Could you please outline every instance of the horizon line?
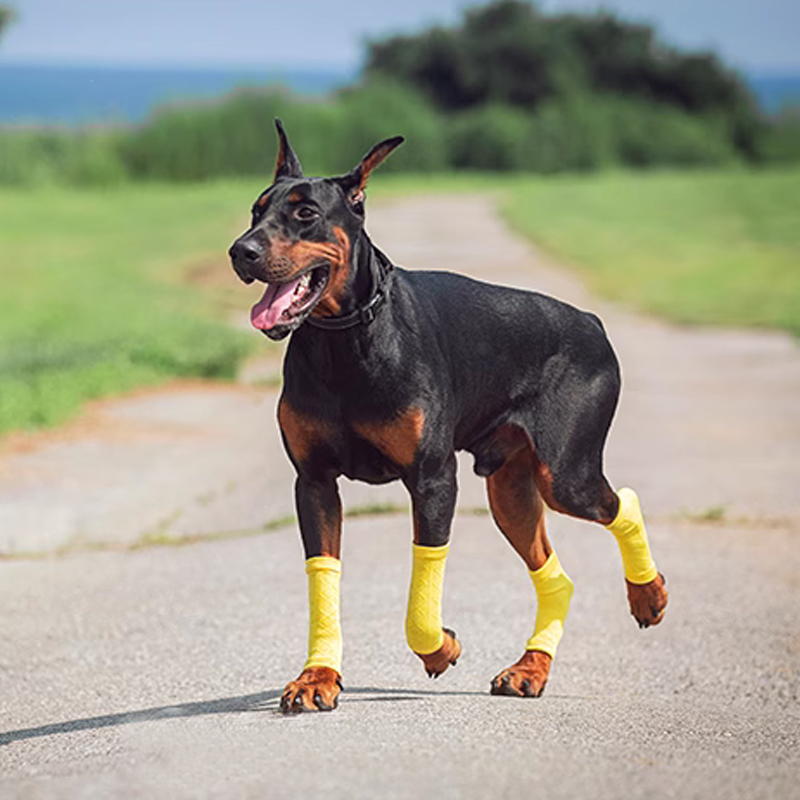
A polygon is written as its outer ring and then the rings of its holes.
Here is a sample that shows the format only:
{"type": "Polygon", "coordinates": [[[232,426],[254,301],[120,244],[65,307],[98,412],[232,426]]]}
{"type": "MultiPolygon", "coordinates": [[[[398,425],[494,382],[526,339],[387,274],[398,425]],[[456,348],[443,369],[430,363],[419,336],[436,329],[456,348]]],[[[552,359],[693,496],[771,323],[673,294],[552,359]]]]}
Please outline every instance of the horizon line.
{"type": "Polygon", "coordinates": [[[112,62],[105,60],[39,59],[28,57],[17,57],[0,54],[0,66],[125,70],[137,70],[150,71],[167,70],[190,71],[211,71],[298,74],[328,72],[357,74],[362,68],[362,64],[330,63],[308,64],[299,69],[279,64],[235,63],[226,61],[206,62],[189,61],[185,62],[157,61],[128,61],[112,62]]]}
{"type": "MultiPolygon", "coordinates": [[[[128,61],[112,62],[104,60],[67,60],[39,59],[31,57],[8,56],[0,53],[0,66],[60,69],[99,69],[123,71],[154,71],[213,72],[248,73],[264,75],[296,75],[328,73],[353,78],[357,77],[363,69],[363,63],[351,63],[345,62],[308,64],[301,68],[295,68],[273,63],[236,63],[225,61],[203,63],[195,61],[177,62],[154,62],[128,61]]],[[[800,78],[800,64],[793,66],[770,66],[750,67],[727,64],[727,66],[739,73],[752,78],[800,78]]]]}

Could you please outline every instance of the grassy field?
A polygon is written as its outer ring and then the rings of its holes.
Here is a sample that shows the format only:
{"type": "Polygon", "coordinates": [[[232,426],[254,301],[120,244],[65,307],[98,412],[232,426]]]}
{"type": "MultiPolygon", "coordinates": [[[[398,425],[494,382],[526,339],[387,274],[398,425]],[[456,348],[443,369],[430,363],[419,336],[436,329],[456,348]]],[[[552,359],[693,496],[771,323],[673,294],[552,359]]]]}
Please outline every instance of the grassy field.
{"type": "MultiPolygon", "coordinates": [[[[175,377],[230,377],[245,354],[269,343],[233,329],[225,320],[233,305],[246,309],[259,290],[246,291],[232,276],[224,254],[234,235],[246,225],[248,204],[263,187],[262,182],[228,181],[193,185],[128,185],[102,190],[51,188],[0,191],[0,431],[54,424],[73,414],[84,400],[175,377]]],[[[585,275],[595,291],[678,321],[778,327],[800,334],[800,170],[790,172],[646,173],[554,178],[471,175],[417,177],[377,175],[370,194],[373,200],[421,191],[495,191],[508,223],[585,275]]]]}
{"type": "Polygon", "coordinates": [[[225,307],[218,294],[203,287],[214,282],[215,264],[221,276],[230,277],[224,253],[235,233],[245,225],[247,204],[257,187],[244,184],[229,183],[197,187],[156,185],[128,186],[105,190],[48,189],[0,190],[0,431],[53,424],[71,416],[84,400],[178,376],[231,377],[240,358],[255,341],[222,322],[225,307]],[[186,272],[201,268],[202,281],[187,281],[186,272]]]}
{"type": "Polygon", "coordinates": [[[800,169],[779,172],[615,173],[600,176],[535,179],[513,183],[502,199],[502,214],[511,225],[564,262],[579,269],[595,292],[678,322],[724,324],[780,328],[800,335],[800,169]]]}

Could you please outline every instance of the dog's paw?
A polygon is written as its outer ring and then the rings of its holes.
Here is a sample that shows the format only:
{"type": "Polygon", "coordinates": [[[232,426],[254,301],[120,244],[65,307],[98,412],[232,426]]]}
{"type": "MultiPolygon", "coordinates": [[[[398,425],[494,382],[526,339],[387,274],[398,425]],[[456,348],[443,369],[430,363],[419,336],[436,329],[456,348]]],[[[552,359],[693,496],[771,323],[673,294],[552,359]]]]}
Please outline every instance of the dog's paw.
{"type": "Polygon", "coordinates": [[[331,711],[337,707],[339,694],[342,689],[341,677],[337,671],[327,667],[312,667],[304,670],[298,678],[288,684],[281,698],[280,709],[283,713],[296,713],[308,711],[331,711]]]}
{"type": "Polygon", "coordinates": [[[433,653],[424,655],[417,653],[418,657],[422,660],[426,671],[429,677],[437,678],[450,666],[456,665],[457,661],[461,654],[461,645],[456,636],[455,632],[448,628],[443,628],[444,636],[444,640],[442,645],[438,650],[433,653]]]}
{"type": "Polygon", "coordinates": [[[540,697],[544,690],[549,676],[552,659],[548,654],[538,651],[526,651],[520,660],[510,667],[504,670],[492,680],[490,692],[494,695],[503,695],[525,697],[540,697]]]}
{"type": "Polygon", "coordinates": [[[638,623],[640,628],[646,628],[660,623],[664,617],[668,599],[668,594],[666,588],[666,580],[660,572],[655,579],[647,584],[637,585],[626,581],[629,605],[632,614],[638,623]]]}

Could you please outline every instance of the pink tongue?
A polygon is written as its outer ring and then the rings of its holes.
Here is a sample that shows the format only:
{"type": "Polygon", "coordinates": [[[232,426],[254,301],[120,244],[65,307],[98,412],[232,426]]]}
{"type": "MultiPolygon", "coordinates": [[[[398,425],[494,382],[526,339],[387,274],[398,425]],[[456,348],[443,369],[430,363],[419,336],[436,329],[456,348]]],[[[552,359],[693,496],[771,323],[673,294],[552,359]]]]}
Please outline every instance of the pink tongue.
{"type": "Polygon", "coordinates": [[[251,322],[254,327],[261,330],[268,330],[276,325],[282,313],[291,305],[295,289],[299,283],[299,279],[286,284],[268,284],[263,296],[253,307],[251,311],[251,322]]]}

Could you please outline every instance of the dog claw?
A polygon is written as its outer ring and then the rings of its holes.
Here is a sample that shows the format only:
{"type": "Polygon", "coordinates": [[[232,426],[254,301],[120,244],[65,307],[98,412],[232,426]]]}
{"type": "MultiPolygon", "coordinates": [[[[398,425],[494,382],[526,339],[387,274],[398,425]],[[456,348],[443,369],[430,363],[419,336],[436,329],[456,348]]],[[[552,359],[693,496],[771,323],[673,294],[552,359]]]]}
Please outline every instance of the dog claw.
{"type": "Polygon", "coordinates": [[[285,714],[297,714],[302,712],[331,711],[337,707],[338,691],[336,687],[341,688],[338,672],[326,667],[305,669],[298,678],[287,686],[281,698],[279,710],[285,714]]]}
{"type": "Polygon", "coordinates": [[[546,685],[552,658],[547,654],[537,651],[526,651],[522,658],[516,663],[495,677],[490,684],[490,694],[495,695],[514,696],[526,698],[537,698],[541,696],[546,685]]]}
{"type": "Polygon", "coordinates": [[[437,678],[447,670],[449,666],[456,664],[462,652],[461,646],[455,634],[455,632],[448,628],[442,628],[444,635],[443,642],[439,649],[431,653],[427,654],[415,653],[422,660],[424,668],[428,677],[437,678]]]}
{"type": "Polygon", "coordinates": [[[659,624],[663,621],[668,600],[668,596],[665,586],[665,580],[662,573],[658,573],[658,577],[649,583],[645,584],[632,584],[627,581],[628,598],[630,610],[640,629],[644,630],[659,624]]]}
{"type": "Polygon", "coordinates": [[[334,705],[330,705],[323,700],[319,692],[317,691],[314,696],[314,702],[317,708],[321,711],[330,711],[336,708],[336,700],[334,700],[334,705]]]}

